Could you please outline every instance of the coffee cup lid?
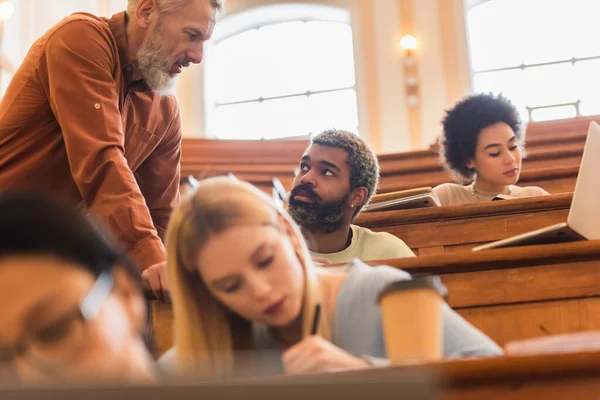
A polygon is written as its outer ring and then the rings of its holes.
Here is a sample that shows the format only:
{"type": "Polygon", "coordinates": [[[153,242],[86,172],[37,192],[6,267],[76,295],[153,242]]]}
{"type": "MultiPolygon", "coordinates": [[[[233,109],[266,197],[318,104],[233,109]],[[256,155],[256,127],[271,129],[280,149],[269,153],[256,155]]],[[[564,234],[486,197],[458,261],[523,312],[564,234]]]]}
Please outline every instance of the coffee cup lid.
{"type": "Polygon", "coordinates": [[[390,293],[403,290],[424,289],[433,289],[446,301],[448,294],[447,288],[442,284],[441,279],[437,276],[418,276],[408,280],[395,281],[385,286],[378,294],[378,303],[386,295],[390,293]]]}

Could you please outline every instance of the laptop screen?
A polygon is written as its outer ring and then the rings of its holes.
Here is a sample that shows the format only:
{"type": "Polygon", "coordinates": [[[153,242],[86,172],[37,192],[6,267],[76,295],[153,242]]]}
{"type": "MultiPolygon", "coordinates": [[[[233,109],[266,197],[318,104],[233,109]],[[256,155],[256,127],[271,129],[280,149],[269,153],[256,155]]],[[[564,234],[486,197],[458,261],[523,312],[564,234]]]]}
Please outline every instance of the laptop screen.
{"type": "Polygon", "coordinates": [[[600,239],[600,125],[591,121],[577,179],[572,202],[568,218],[568,225],[574,230],[589,240],[593,240],[600,239]]]}

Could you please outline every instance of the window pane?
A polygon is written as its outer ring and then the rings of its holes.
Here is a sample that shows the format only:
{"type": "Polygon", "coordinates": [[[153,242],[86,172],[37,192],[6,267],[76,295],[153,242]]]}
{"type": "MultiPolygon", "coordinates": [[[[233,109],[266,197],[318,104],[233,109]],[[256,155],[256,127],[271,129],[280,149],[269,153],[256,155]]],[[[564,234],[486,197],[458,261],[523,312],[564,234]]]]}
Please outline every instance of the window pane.
{"type": "Polygon", "coordinates": [[[311,54],[310,43],[306,40],[307,28],[305,22],[293,22],[264,26],[259,31],[259,41],[253,47],[259,55],[261,67],[258,75],[261,86],[260,94],[264,97],[269,97],[306,92],[308,88],[309,77],[307,69],[309,63],[313,61],[311,54]]]}
{"type": "Polygon", "coordinates": [[[334,128],[357,132],[358,125],[356,95],[354,90],[344,90],[308,96],[303,96],[240,104],[219,106],[214,114],[214,122],[210,134],[222,139],[272,139],[320,133],[324,130],[334,128]]]}
{"type": "Polygon", "coordinates": [[[258,136],[268,139],[305,135],[309,132],[309,122],[311,117],[308,112],[308,102],[306,96],[296,97],[265,101],[260,106],[259,115],[255,116],[258,121],[254,124],[260,131],[252,133],[258,136]]]}
{"type": "Polygon", "coordinates": [[[573,42],[579,40],[575,34],[575,27],[579,23],[577,15],[583,10],[576,10],[571,0],[521,0],[518,8],[513,9],[513,12],[521,14],[525,17],[524,25],[523,38],[526,48],[523,61],[528,64],[570,59],[573,55],[573,42]]]}
{"type": "Polygon", "coordinates": [[[506,67],[562,60],[578,57],[600,55],[600,41],[593,39],[597,37],[598,14],[600,16],[600,1],[594,0],[490,0],[469,10],[467,14],[469,44],[472,66],[476,71],[506,67]]]}
{"type": "Polygon", "coordinates": [[[569,28],[572,28],[576,39],[568,42],[575,57],[583,57],[596,56],[600,55],[600,40],[597,40],[598,36],[598,20],[600,13],[600,1],[594,0],[572,0],[570,6],[572,9],[572,17],[575,23],[569,28]]]}
{"type": "Polygon", "coordinates": [[[357,131],[358,123],[356,97],[352,29],[348,24],[337,21],[311,20],[286,22],[266,25],[224,39],[215,45],[213,52],[208,51],[205,63],[209,84],[204,87],[210,91],[205,97],[216,102],[216,110],[207,114],[207,135],[221,138],[266,139],[308,135],[332,127],[357,131]],[[306,92],[313,92],[307,97],[306,92]]]}
{"type": "Polygon", "coordinates": [[[354,86],[355,81],[352,31],[350,26],[341,23],[314,21],[306,24],[307,30],[305,40],[311,45],[308,53],[304,55],[307,61],[305,74],[310,78],[307,86],[310,91],[317,91],[354,86]]]}
{"type": "Polygon", "coordinates": [[[212,64],[210,67],[211,79],[214,79],[214,99],[218,103],[256,99],[260,96],[260,70],[259,59],[255,49],[258,38],[258,30],[250,30],[234,36],[216,45],[214,50],[212,64]]]}
{"type": "MultiPolygon", "coordinates": [[[[598,16],[600,12],[600,0],[490,0],[468,10],[467,14],[470,52],[473,70],[481,70],[525,66],[524,70],[478,73],[474,74],[474,91],[479,92],[505,92],[518,107],[526,119],[525,107],[549,106],[580,101],[580,112],[584,115],[600,113],[600,82],[597,77],[600,66],[600,60],[595,60],[531,67],[527,65],[546,63],[554,63],[575,58],[600,56],[600,41],[596,40],[598,16]]],[[[558,107],[534,110],[531,117],[536,120],[563,118],[577,115],[574,106],[558,107]]]]}
{"type": "Polygon", "coordinates": [[[244,103],[218,107],[212,115],[211,124],[209,131],[209,135],[222,139],[260,139],[260,135],[256,137],[256,132],[260,132],[259,128],[252,126],[261,121],[256,118],[258,113],[259,103],[244,103]]]}
{"type": "Polygon", "coordinates": [[[525,89],[524,73],[520,70],[509,70],[503,71],[476,74],[474,77],[474,92],[499,94],[501,93],[506,97],[510,99],[513,104],[517,107],[522,119],[526,121],[528,117],[526,108],[527,104],[527,93],[525,89]]]}
{"type": "Polygon", "coordinates": [[[573,102],[577,100],[577,91],[573,77],[573,65],[569,63],[567,64],[560,64],[524,69],[524,77],[525,85],[522,90],[526,93],[528,105],[532,107],[545,105],[549,105],[573,102]]]}
{"type": "Polygon", "coordinates": [[[584,116],[596,115],[600,115],[600,97],[595,97],[597,98],[591,98],[587,100],[581,102],[579,107],[580,109],[580,114],[584,116]]]}
{"type": "Polygon", "coordinates": [[[576,116],[576,108],[573,106],[559,106],[557,107],[546,108],[540,109],[536,109],[532,111],[532,121],[542,121],[560,119],[571,118],[576,116]]]}
{"type": "Polygon", "coordinates": [[[356,92],[353,90],[345,90],[314,95],[309,97],[309,106],[310,124],[309,131],[316,134],[324,130],[334,128],[348,130],[353,132],[357,131],[358,122],[357,115],[357,107],[356,92]]]}
{"type": "Polygon", "coordinates": [[[580,110],[583,115],[589,115],[600,114],[600,80],[597,78],[600,70],[600,60],[591,60],[576,63],[574,69],[574,74],[576,82],[576,88],[578,96],[581,101],[580,110]]]}
{"type": "Polygon", "coordinates": [[[523,14],[516,12],[526,0],[505,0],[499,1],[491,0],[470,10],[467,15],[468,39],[470,50],[472,68],[477,71],[519,65],[523,61],[526,50],[524,40],[524,18],[523,14]]]}

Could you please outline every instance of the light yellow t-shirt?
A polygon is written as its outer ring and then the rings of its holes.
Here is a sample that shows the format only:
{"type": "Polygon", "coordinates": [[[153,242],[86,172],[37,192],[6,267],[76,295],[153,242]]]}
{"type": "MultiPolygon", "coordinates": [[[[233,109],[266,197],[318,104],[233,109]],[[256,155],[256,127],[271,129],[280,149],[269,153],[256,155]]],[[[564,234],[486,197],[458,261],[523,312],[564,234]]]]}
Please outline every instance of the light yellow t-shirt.
{"type": "MultiPolygon", "coordinates": [[[[498,193],[487,192],[479,189],[475,189],[475,196],[473,193],[473,185],[466,186],[454,183],[445,183],[433,188],[433,193],[436,194],[442,206],[468,204],[479,202],[488,202],[498,195],[498,193]]],[[[542,188],[533,186],[525,187],[521,187],[511,184],[509,196],[514,197],[521,198],[548,195],[549,193],[542,188]]]]}
{"type": "Polygon", "coordinates": [[[386,232],[373,232],[367,228],[351,225],[353,235],[350,246],[339,252],[326,254],[313,252],[310,252],[312,258],[324,258],[334,264],[341,263],[347,263],[357,258],[363,261],[370,261],[397,258],[414,257],[415,255],[412,251],[402,240],[391,234],[386,232]]]}

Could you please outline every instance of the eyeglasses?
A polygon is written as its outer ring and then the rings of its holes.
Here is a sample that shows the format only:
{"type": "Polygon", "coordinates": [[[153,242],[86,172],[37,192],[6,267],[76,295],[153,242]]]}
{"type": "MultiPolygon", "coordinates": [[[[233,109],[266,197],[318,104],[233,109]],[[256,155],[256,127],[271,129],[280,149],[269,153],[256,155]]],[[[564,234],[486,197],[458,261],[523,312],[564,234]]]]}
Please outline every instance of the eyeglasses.
{"type": "Polygon", "coordinates": [[[96,319],[114,287],[114,281],[109,273],[101,273],[90,290],[77,308],[54,321],[29,333],[10,347],[0,347],[0,365],[11,364],[16,357],[21,357],[30,364],[50,374],[54,374],[58,372],[56,367],[68,365],[74,361],[88,342],[86,330],[86,322],[96,319]]]}

